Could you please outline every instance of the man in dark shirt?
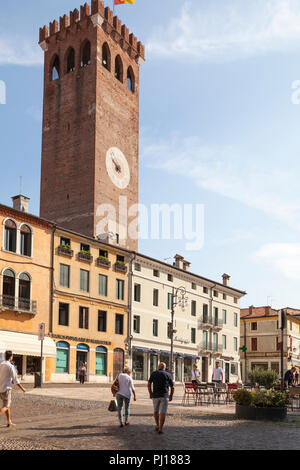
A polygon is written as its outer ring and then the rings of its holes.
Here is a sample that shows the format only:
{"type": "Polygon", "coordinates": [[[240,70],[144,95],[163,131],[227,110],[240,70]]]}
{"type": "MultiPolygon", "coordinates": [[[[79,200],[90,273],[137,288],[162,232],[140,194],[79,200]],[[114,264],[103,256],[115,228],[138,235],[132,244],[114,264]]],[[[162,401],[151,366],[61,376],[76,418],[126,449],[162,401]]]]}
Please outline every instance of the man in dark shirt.
{"type": "Polygon", "coordinates": [[[294,378],[294,374],[297,368],[293,367],[291,369],[286,372],[284,378],[284,383],[287,390],[293,383],[294,378]]]}
{"type": "Polygon", "coordinates": [[[174,383],[170,374],[171,373],[166,372],[166,363],[160,363],[157,371],[153,372],[150,377],[148,383],[148,389],[150,397],[153,401],[154,409],[154,416],[156,424],[156,431],[160,434],[162,434],[162,430],[164,425],[168,407],[169,402],[171,402],[173,398],[174,390],[174,383]],[[169,397],[169,387],[172,390],[169,397]],[[153,385],[153,392],[152,389],[152,383],[153,385]]]}

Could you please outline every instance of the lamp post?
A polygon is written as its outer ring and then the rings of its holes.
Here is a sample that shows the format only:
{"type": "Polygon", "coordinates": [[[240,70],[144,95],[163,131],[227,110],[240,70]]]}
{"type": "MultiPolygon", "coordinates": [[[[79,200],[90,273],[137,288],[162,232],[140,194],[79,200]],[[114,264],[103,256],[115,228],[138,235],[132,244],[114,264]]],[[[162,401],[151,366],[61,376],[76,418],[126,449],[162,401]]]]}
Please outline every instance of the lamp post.
{"type": "Polygon", "coordinates": [[[171,328],[170,332],[171,346],[171,374],[173,379],[175,379],[174,355],[174,335],[176,332],[176,330],[174,330],[174,322],[175,308],[178,304],[182,309],[183,312],[184,310],[187,305],[188,299],[186,295],[186,288],[181,286],[177,288],[173,287],[172,292],[171,316],[171,328]]]}

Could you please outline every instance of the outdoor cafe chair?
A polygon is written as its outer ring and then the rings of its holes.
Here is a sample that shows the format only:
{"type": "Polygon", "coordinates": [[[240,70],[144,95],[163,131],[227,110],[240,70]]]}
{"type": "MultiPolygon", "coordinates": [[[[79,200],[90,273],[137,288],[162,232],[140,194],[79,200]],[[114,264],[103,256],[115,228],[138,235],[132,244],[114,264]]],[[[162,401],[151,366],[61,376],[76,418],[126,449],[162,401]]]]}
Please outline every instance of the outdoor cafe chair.
{"type": "Polygon", "coordinates": [[[222,401],[225,404],[227,401],[227,385],[224,383],[217,383],[214,392],[214,403],[218,403],[219,405],[222,401]]]}
{"type": "Polygon", "coordinates": [[[238,390],[239,387],[237,383],[233,384],[229,384],[231,383],[227,384],[227,403],[233,401],[233,395],[236,390],[238,390]]]}
{"type": "Polygon", "coordinates": [[[211,392],[208,388],[206,383],[198,383],[197,386],[196,393],[197,391],[197,405],[209,404],[212,403],[212,398],[213,396],[211,392]]]}
{"type": "Polygon", "coordinates": [[[189,405],[190,403],[190,401],[191,399],[195,406],[197,403],[197,392],[196,388],[197,386],[191,382],[188,382],[184,383],[184,393],[182,401],[182,406],[189,405]]]}
{"type": "Polygon", "coordinates": [[[295,387],[296,388],[291,388],[289,391],[288,403],[288,407],[290,407],[293,412],[295,408],[296,409],[300,409],[300,389],[295,387]]]}

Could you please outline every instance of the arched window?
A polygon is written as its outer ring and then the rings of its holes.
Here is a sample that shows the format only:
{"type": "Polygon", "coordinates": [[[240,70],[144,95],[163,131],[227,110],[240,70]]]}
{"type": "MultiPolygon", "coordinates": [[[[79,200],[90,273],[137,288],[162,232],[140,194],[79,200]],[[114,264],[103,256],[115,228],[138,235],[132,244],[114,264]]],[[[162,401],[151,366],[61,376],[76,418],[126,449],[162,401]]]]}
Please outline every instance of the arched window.
{"type": "Polygon", "coordinates": [[[69,358],[70,346],[67,342],[61,341],[56,343],[56,349],[57,353],[56,360],[56,373],[69,373],[69,358]]]}
{"type": "Polygon", "coordinates": [[[129,90],[134,93],[135,89],[135,79],[133,71],[131,67],[129,67],[127,73],[127,86],[128,90],[129,90]]]}
{"type": "Polygon", "coordinates": [[[17,227],[15,221],[8,219],[5,223],[4,245],[4,249],[11,252],[16,252],[17,227]]]}
{"type": "Polygon", "coordinates": [[[102,64],[106,69],[110,71],[111,69],[111,56],[109,47],[107,43],[104,43],[102,49],[102,64]]]}
{"type": "Polygon", "coordinates": [[[23,255],[28,256],[30,257],[32,253],[32,232],[29,226],[25,224],[21,226],[20,233],[20,253],[23,255]]]}
{"type": "Polygon", "coordinates": [[[53,60],[52,62],[51,73],[51,80],[54,81],[60,78],[60,64],[59,57],[56,55],[53,60]]]}
{"type": "Polygon", "coordinates": [[[3,305],[7,307],[14,308],[15,304],[15,272],[10,269],[6,269],[3,274],[3,285],[2,290],[3,302],[2,300],[3,305]]]}
{"type": "Polygon", "coordinates": [[[115,60],[115,76],[119,81],[123,83],[123,64],[120,56],[118,55],[115,60]]]}
{"type": "Polygon", "coordinates": [[[18,300],[19,308],[22,310],[30,310],[30,304],[31,284],[31,280],[30,276],[26,273],[22,273],[19,277],[19,296],[18,300]]]}
{"type": "Polygon", "coordinates": [[[96,371],[96,375],[102,375],[106,376],[107,374],[107,349],[104,347],[98,346],[96,349],[96,365],[95,369],[96,371]]]}
{"type": "Polygon", "coordinates": [[[75,52],[73,48],[70,48],[67,53],[66,68],[66,72],[67,74],[74,71],[75,69],[75,52]]]}
{"type": "Polygon", "coordinates": [[[89,41],[86,41],[83,46],[82,49],[82,55],[81,66],[84,67],[90,64],[91,62],[91,45],[89,41]]]}

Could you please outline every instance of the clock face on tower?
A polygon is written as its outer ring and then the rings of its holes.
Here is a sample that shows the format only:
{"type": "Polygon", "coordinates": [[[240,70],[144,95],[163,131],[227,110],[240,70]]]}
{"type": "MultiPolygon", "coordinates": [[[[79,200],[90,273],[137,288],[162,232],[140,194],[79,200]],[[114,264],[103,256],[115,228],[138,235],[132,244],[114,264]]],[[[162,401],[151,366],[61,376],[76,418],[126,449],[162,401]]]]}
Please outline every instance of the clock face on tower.
{"type": "Polygon", "coordinates": [[[106,158],[106,168],[109,176],[111,180],[116,187],[120,189],[125,189],[129,185],[130,179],[130,171],[128,163],[126,158],[122,152],[117,147],[112,147],[107,151],[106,158]]]}

